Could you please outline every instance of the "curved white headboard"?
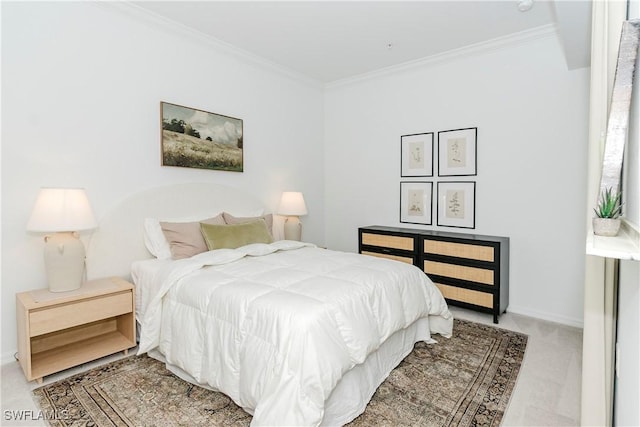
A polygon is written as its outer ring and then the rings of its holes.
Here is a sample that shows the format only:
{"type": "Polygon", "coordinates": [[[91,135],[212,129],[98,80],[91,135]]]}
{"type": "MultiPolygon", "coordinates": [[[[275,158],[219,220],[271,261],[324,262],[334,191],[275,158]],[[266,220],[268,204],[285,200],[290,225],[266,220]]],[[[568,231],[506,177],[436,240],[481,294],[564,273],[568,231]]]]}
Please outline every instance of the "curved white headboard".
{"type": "Polygon", "coordinates": [[[154,188],[135,194],[127,198],[113,210],[102,218],[96,231],[92,234],[87,246],[87,279],[111,276],[130,277],[130,268],[133,261],[153,258],[144,245],[143,223],[145,218],[171,219],[188,218],[206,218],[224,211],[237,215],[247,215],[265,208],[260,201],[236,189],[212,183],[188,183],[154,188]]]}

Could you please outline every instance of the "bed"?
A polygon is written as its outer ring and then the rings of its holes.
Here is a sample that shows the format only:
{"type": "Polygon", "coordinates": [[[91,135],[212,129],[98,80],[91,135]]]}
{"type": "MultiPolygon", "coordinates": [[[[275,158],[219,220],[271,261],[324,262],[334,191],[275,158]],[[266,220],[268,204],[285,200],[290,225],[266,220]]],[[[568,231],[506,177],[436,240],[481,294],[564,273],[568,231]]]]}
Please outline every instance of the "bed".
{"type": "Polygon", "coordinates": [[[215,217],[222,212],[231,213],[231,218],[253,218],[257,221],[244,221],[237,228],[215,224],[208,226],[203,234],[208,243],[219,242],[219,233],[263,226],[261,203],[233,189],[213,184],[183,184],[146,191],[127,200],[102,220],[87,247],[87,273],[89,278],[117,275],[132,278],[136,286],[136,315],[140,325],[139,353],[146,353],[165,362],[170,370],[187,381],[225,393],[253,416],[252,425],[343,425],[362,413],[376,389],[418,341],[435,342],[432,333],[450,337],[453,319],[440,292],[419,269],[399,262],[319,248],[310,243],[281,240],[280,221],[274,217],[271,231],[272,241],[261,240],[237,247],[208,250],[176,260],[152,256],[143,223],[150,218],[202,219],[215,217]]]}

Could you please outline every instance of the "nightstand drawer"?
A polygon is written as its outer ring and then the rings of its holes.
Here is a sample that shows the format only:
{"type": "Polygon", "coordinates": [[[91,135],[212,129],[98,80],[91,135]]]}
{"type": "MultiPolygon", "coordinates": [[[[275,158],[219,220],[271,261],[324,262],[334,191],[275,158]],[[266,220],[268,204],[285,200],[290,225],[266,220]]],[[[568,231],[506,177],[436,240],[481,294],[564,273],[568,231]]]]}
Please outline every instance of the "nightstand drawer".
{"type": "Polygon", "coordinates": [[[104,319],[121,315],[132,311],[132,292],[125,292],[119,294],[111,295],[107,295],[86,300],[74,302],[56,307],[50,307],[45,310],[32,311],[29,316],[29,335],[32,337],[104,319]]]}

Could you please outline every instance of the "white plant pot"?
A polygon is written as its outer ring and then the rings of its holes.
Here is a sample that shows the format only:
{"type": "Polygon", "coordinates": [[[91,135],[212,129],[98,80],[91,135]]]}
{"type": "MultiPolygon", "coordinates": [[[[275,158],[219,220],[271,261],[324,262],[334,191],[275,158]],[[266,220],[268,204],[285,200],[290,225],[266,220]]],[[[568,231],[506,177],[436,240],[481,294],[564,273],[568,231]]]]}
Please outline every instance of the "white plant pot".
{"type": "Polygon", "coordinates": [[[593,219],[593,230],[595,235],[603,236],[612,237],[617,235],[620,228],[621,223],[621,219],[617,218],[616,219],[608,218],[601,218],[597,217],[593,219]]]}

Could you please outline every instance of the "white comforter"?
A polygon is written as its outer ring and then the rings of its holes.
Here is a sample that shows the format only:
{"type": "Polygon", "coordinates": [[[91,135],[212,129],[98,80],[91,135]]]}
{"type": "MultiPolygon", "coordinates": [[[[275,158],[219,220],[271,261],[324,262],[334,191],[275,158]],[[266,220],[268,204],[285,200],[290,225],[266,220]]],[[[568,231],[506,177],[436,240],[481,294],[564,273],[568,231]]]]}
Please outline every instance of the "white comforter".
{"type": "Polygon", "coordinates": [[[139,354],[158,348],[170,363],[189,373],[195,380],[225,393],[254,416],[252,425],[319,425],[322,420],[325,401],[346,371],[361,363],[393,333],[408,326],[418,319],[430,316],[440,316],[453,321],[441,294],[423,272],[410,265],[362,255],[330,251],[299,242],[279,241],[269,245],[255,244],[233,250],[225,249],[207,252],[173,263],[158,274],[161,285],[147,307],[142,324],[139,354]]]}

